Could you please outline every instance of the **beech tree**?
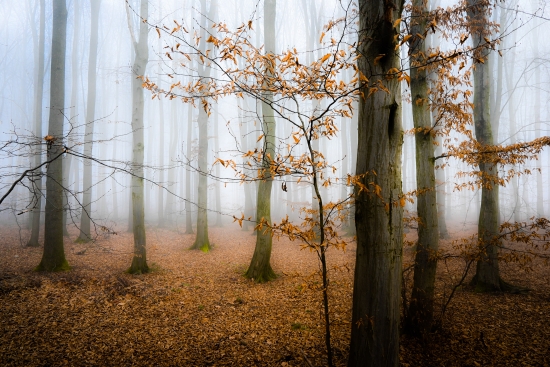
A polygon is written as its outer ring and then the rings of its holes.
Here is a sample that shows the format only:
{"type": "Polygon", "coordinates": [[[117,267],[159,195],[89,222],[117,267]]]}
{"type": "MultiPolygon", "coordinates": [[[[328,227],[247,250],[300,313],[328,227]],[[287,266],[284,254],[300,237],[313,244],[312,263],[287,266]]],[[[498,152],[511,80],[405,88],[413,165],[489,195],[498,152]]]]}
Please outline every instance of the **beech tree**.
{"type": "MultiPolygon", "coordinates": [[[[208,159],[208,120],[209,114],[206,109],[200,109],[198,117],[199,139],[198,162],[198,169],[199,177],[198,181],[197,220],[197,232],[195,240],[191,248],[200,250],[204,252],[210,251],[211,247],[208,235],[208,177],[207,173],[208,159]]],[[[201,34],[199,43],[200,53],[207,54],[206,45],[206,18],[203,16],[201,34]]],[[[199,77],[208,80],[211,76],[211,67],[198,63],[198,70],[199,77]]],[[[217,1],[213,0],[210,4],[208,18],[213,19],[217,6],[217,1]]],[[[206,0],[201,0],[201,11],[204,15],[207,9],[206,0]]]]}
{"type": "Polygon", "coordinates": [[[399,336],[403,230],[403,209],[401,203],[401,156],[402,138],[401,115],[401,91],[398,77],[386,76],[392,69],[399,70],[400,64],[397,21],[401,18],[402,2],[382,0],[359,0],[359,26],[358,67],[371,84],[379,85],[380,89],[372,91],[364,87],[363,94],[370,97],[359,99],[358,144],[356,175],[360,176],[360,183],[355,190],[355,219],[357,238],[357,246],[353,294],[350,351],[348,366],[399,366],[399,336]],[[371,181],[380,188],[375,195],[362,189],[370,186],[371,181]]]}
{"type": "Polygon", "coordinates": [[[67,12],[65,0],[53,0],[53,17],[51,73],[49,120],[48,135],[46,135],[48,164],[46,182],[45,232],[43,256],[36,270],[53,271],[68,270],[69,266],[65,258],[63,238],[63,189],[61,185],[63,174],[61,157],[65,151],[63,140],[64,134],[63,130],[65,115],[65,65],[67,12]]]}
{"type": "MultiPolygon", "coordinates": [[[[277,277],[270,265],[270,260],[272,247],[271,214],[271,193],[273,182],[273,176],[270,169],[271,161],[275,156],[275,134],[276,128],[273,107],[273,88],[274,76],[271,70],[273,66],[266,64],[266,74],[264,90],[262,97],[262,110],[263,114],[262,127],[262,132],[264,137],[263,144],[262,168],[265,173],[258,185],[256,217],[258,225],[263,222],[269,225],[264,229],[256,232],[256,247],[251,262],[245,276],[253,279],[258,282],[265,282],[277,277]]],[[[275,53],[275,30],[276,8],[276,0],[266,0],[264,3],[264,33],[266,57],[273,58],[275,53]]]]}
{"type": "MultiPolygon", "coordinates": [[[[44,76],[45,26],[45,4],[44,0],[39,0],[39,20],[38,24],[39,28],[38,35],[34,26],[31,27],[34,41],[33,43],[35,52],[35,69],[33,114],[34,130],[35,136],[40,139],[42,135],[42,115],[44,84],[44,76]]],[[[30,247],[39,247],[40,222],[42,203],[42,174],[38,174],[36,179],[33,180],[35,200],[35,207],[31,213],[30,219],[31,221],[31,236],[26,245],[30,247]]],[[[42,146],[38,143],[34,152],[33,163],[33,167],[38,167],[41,163],[42,146]]]]}
{"type": "Polygon", "coordinates": [[[408,333],[424,335],[429,332],[433,318],[435,275],[437,264],[436,254],[439,244],[438,212],[436,194],[434,147],[434,136],[430,108],[426,103],[429,99],[428,86],[428,72],[421,55],[425,55],[427,51],[424,41],[428,33],[426,28],[428,4],[426,0],[413,0],[411,10],[410,34],[414,35],[409,39],[410,69],[410,83],[413,118],[415,133],[416,157],[417,204],[418,222],[418,238],[415,256],[413,288],[405,322],[408,333]]]}
{"type": "MultiPolygon", "coordinates": [[[[88,75],[88,89],[87,94],[86,117],[84,150],[83,155],[91,157],[92,155],[95,119],[96,97],[97,61],[98,36],[99,28],[98,26],[99,14],[101,0],[94,0],[90,2],[91,8],[91,18],[90,39],[89,52],[88,75]]],[[[91,205],[92,201],[92,162],[88,160],[84,160],[83,173],[83,189],[82,212],[80,226],[80,234],[77,240],[79,242],[89,242],[91,239],[90,227],[91,229],[91,219],[92,209],[91,205]]]]}
{"type": "Polygon", "coordinates": [[[148,24],[144,22],[148,16],[148,0],[140,0],[139,25],[138,39],[134,33],[128,2],[127,7],[128,23],[134,51],[134,60],[132,68],[133,77],[132,82],[132,134],[133,140],[132,175],[131,181],[132,187],[132,219],[134,239],[134,253],[131,266],[127,272],[134,274],[139,273],[147,273],[149,270],[146,259],[146,238],[144,212],[144,171],[143,167],[144,159],[144,134],[143,130],[144,126],[143,119],[144,99],[141,79],[139,77],[144,75],[148,60],[148,24]]]}

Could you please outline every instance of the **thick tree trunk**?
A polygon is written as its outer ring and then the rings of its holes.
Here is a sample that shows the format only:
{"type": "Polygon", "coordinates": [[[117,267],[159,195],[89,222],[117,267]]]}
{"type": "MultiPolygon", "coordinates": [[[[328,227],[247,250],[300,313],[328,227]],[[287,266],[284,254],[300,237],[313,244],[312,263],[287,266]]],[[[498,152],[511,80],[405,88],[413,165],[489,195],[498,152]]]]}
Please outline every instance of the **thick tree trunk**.
{"type": "MultiPolygon", "coordinates": [[[[396,78],[386,80],[383,74],[393,67],[400,68],[400,60],[395,37],[397,31],[392,24],[400,18],[402,5],[385,0],[359,0],[361,38],[359,52],[362,56],[358,61],[359,70],[374,84],[378,81],[383,82],[388,91],[378,91],[366,99],[360,98],[359,112],[358,149],[356,175],[364,175],[360,182],[370,190],[373,182],[380,187],[380,197],[371,192],[366,192],[356,187],[356,214],[357,246],[352,309],[352,328],[348,366],[399,366],[399,336],[403,226],[403,209],[399,204],[401,193],[401,155],[402,139],[400,85],[396,78]]],[[[368,88],[364,87],[364,94],[368,96],[368,88]]]]}
{"type": "Polygon", "coordinates": [[[36,270],[49,271],[57,271],[70,269],[64,254],[63,231],[63,189],[60,183],[62,179],[62,161],[61,156],[64,150],[63,143],[63,127],[65,116],[64,110],[65,88],[65,64],[66,42],[67,12],[65,0],[53,0],[52,56],[51,63],[50,110],[48,134],[51,138],[48,150],[48,160],[55,159],[47,167],[46,191],[45,236],[43,257],[36,270]]]}
{"type": "MultiPolygon", "coordinates": [[[[41,141],[42,135],[42,115],[44,84],[44,53],[45,49],[44,45],[45,33],[45,0],[40,0],[39,34],[36,36],[34,31],[33,36],[36,40],[35,45],[35,49],[37,53],[35,57],[35,75],[33,115],[34,129],[34,136],[41,141]]],[[[33,200],[36,200],[36,204],[31,213],[31,236],[26,245],[30,247],[39,247],[40,221],[42,206],[42,169],[35,173],[34,186],[34,196],[33,200]]],[[[42,146],[39,142],[34,150],[32,167],[37,167],[41,164],[42,146]]]]}
{"type": "MultiPolygon", "coordinates": [[[[134,274],[147,273],[149,270],[146,259],[146,240],[144,210],[144,185],[143,178],[144,172],[143,168],[144,154],[143,114],[144,106],[144,99],[141,80],[135,77],[144,75],[148,61],[148,46],[147,41],[148,25],[139,19],[139,40],[134,43],[135,58],[132,71],[134,75],[132,82],[132,113],[133,159],[132,194],[132,210],[134,242],[134,254],[131,266],[127,272],[134,274]]],[[[147,19],[148,15],[148,0],[141,0],[140,15],[141,19],[147,19]]]]}
{"type": "MultiPolygon", "coordinates": [[[[263,157],[262,170],[264,174],[258,188],[256,219],[258,225],[262,220],[266,221],[268,225],[271,225],[271,195],[273,179],[270,171],[271,161],[275,156],[275,139],[276,127],[274,113],[271,104],[273,100],[273,93],[268,91],[266,87],[263,96],[264,100],[262,104],[263,117],[262,126],[264,136],[263,157]]],[[[247,277],[253,279],[257,282],[265,282],[275,278],[276,276],[270,264],[270,259],[272,247],[272,233],[269,227],[264,226],[256,231],[257,236],[255,250],[249,267],[246,273],[247,277]]],[[[276,8],[276,0],[266,0],[264,4],[264,26],[265,50],[266,54],[275,53],[275,30],[276,8]]],[[[273,77],[267,71],[267,77],[273,77]]]]}
{"type": "MultiPolygon", "coordinates": [[[[435,178],[434,149],[430,109],[427,105],[428,95],[427,73],[425,69],[416,68],[419,53],[426,54],[425,44],[421,38],[414,36],[410,44],[411,80],[411,93],[413,120],[415,129],[416,163],[416,180],[418,193],[417,202],[417,211],[420,221],[418,225],[418,239],[415,257],[413,287],[405,324],[407,333],[424,336],[430,331],[433,319],[435,275],[437,264],[436,254],[439,243],[438,213],[437,208],[435,178]]],[[[426,26],[426,7],[425,0],[413,0],[412,18],[414,22],[411,26],[411,35],[424,34],[426,26]]]]}
{"type": "MultiPolygon", "coordinates": [[[[100,0],[91,1],[91,19],[90,40],[88,73],[88,87],[86,113],[84,150],[83,153],[85,157],[92,157],[93,151],[93,140],[95,120],[96,93],[97,65],[98,34],[99,30],[98,23],[100,4],[100,0]]],[[[83,180],[83,196],[82,203],[83,209],[81,217],[80,230],[80,234],[77,240],[79,242],[87,242],[91,240],[91,214],[92,175],[92,165],[91,160],[84,159],[83,180]]]]}

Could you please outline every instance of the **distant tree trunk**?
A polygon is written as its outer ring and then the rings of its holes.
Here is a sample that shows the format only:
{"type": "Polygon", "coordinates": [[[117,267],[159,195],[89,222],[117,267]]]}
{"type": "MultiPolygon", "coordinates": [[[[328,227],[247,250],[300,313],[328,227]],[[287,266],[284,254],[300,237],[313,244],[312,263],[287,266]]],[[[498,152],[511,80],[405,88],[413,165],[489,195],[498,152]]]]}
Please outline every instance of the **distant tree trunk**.
{"type": "MultiPolygon", "coordinates": [[[[215,188],[216,216],[216,222],[215,226],[219,227],[223,226],[222,219],[221,210],[222,212],[221,203],[221,184],[220,177],[221,175],[220,170],[220,166],[218,163],[215,167],[215,173],[217,182],[215,188]]],[[[214,111],[215,116],[214,117],[214,128],[215,150],[215,154],[219,154],[220,150],[219,137],[219,125],[218,127],[219,119],[219,113],[217,105],[214,111]]]]}
{"type": "MultiPolygon", "coordinates": [[[[147,42],[148,30],[148,25],[141,20],[148,18],[148,0],[141,0],[139,27],[139,38],[137,43],[131,26],[130,31],[132,36],[135,55],[133,67],[132,90],[132,111],[133,161],[132,192],[132,201],[134,244],[134,254],[131,266],[128,271],[130,274],[148,273],[149,269],[146,259],[146,240],[144,210],[144,184],[143,180],[144,172],[143,166],[144,156],[144,135],[143,131],[144,125],[143,121],[144,99],[141,80],[135,77],[144,75],[148,61],[148,46],[147,42]]],[[[128,23],[131,24],[131,18],[128,23]]]]}
{"type": "MultiPolygon", "coordinates": [[[[244,231],[248,231],[251,223],[248,218],[254,219],[253,206],[253,183],[248,182],[244,182],[243,185],[245,198],[244,207],[244,215],[246,219],[242,224],[242,228],[244,231]]],[[[248,125],[244,120],[243,116],[244,102],[241,98],[236,102],[239,104],[238,111],[239,127],[241,142],[242,150],[247,153],[250,149],[248,135],[251,134],[251,129],[249,129],[248,125]]]]}
{"type": "MultiPolygon", "coordinates": [[[[158,201],[157,205],[158,227],[165,227],[164,210],[164,192],[165,188],[164,177],[164,166],[165,144],[165,137],[164,126],[165,124],[163,103],[165,102],[161,99],[158,99],[160,124],[159,125],[160,132],[159,145],[159,164],[161,168],[159,171],[159,179],[160,185],[158,188],[158,201]]],[[[159,73],[157,85],[161,85],[161,68],[159,63],[159,73]]],[[[160,50],[162,45],[161,46],[160,37],[158,44],[160,50]]]]}
{"type": "MultiPolygon", "coordinates": [[[[266,221],[268,225],[271,225],[271,195],[273,180],[270,170],[271,161],[275,156],[275,133],[276,129],[274,113],[271,104],[273,100],[273,93],[266,88],[264,89],[262,106],[263,116],[262,126],[264,137],[262,168],[263,176],[259,184],[257,198],[256,224],[260,224],[262,220],[266,221]]],[[[269,227],[264,226],[257,230],[257,236],[255,250],[249,267],[245,275],[249,278],[253,279],[257,282],[265,282],[274,279],[276,276],[270,264],[270,259],[272,248],[272,233],[269,227]]],[[[271,54],[275,52],[275,30],[276,8],[276,0],[265,0],[264,5],[264,26],[265,50],[266,54],[271,54]]],[[[272,77],[271,73],[266,70],[267,78],[272,77]]]]}
{"type": "Polygon", "coordinates": [[[198,120],[199,130],[198,173],[199,174],[198,185],[198,192],[197,229],[196,237],[192,249],[198,249],[204,252],[209,252],[211,248],[208,235],[208,175],[207,159],[208,157],[208,117],[206,112],[201,108],[199,112],[198,120]]]}
{"type": "Polygon", "coordinates": [[[44,250],[42,260],[36,269],[40,271],[53,271],[68,270],[69,266],[64,256],[63,229],[63,189],[60,184],[63,176],[61,156],[64,152],[63,137],[65,86],[65,64],[66,42],[67,12],[65,0],[53,0],[53,15],[51,73],[49,120],[48,134],[53,140],[48,149],[48,160],[56,159],[48,164],[46,184],[45,233],[44,250]]]}
{"type": "MultiPolygon", "coordinates": [[[[73,7],[73,36],[71,52],[71,90],[69,119],[72,126],[78,126],[78,107],[78,90],[79,58],[81,55],[79,54],[80,30],[80,15],[81,13],[80,2],[74,2],[73,7]]],[[[73,166],[74,164],[78,165],[78,163],[71,154],[63,158],[63,186],[66,187],[69,185],[69,179],[72,171],[72,169],[77,176],[79,169],[74,170],[73,166]]],[[[70,205],[68,196],[65,192],[63,203],[64,210],[63,219],[63,230],[65,236],[70,236],[67,227],[67,216],[70,210],[70,205]]],[[[73,183],[77,186],[72,188],[74,192],[79,192],[78,184],[79,180],[74,180],[73,183]]]]}
{"type": "MultiPolygon", "coordinates": [[[[33,115],[34,129],[34,134],[41,143],[42,133],[42,115],[44,84],[44,80],[45,22],[45,0],[40,0],[39,34],[32,38],[36,38],[35,49],[37,53],[35,57],[35,74],[34,97],[33,115]]],[[[31,214],[31,236],[26,245],[30,247],[39,247],[40,221],[42,206],[42,170],[39,170],[34,181],[34,190],[36,205],[31,214]]],[[[33,162],[32,164],[35,168],[41,164],[42,146],[37,141],[37,145],[34,151],[33,162]]]]}
{"type": "MultiPolygon", "coordinates": [[[[471,282],[481,291],[501,290],[505,284],[500,278],[498,260],[498,247],[497,238],[499,234],[498,172],[497,164],[487,161],[479,162],[479,169],[482,176],[481,202],[478,225],[478,238],[481,254],[477,263],[476,274],[471,282]]],[[[473,73],[474,89],[474,122],[476,139],[485,146],[493,146],[493,139],[490,115],[490,60],[487,56],[487,51],[480,51],[477,57],[479,59],[484,58],[483,62],[477,62],[473,73]]],[[[484,39],[488,20],[489,2],[485,0],[468,0],[468,19],[470,26],[470,30],[474,44],[474,49],[485,43],[484,39]]]]}
{"type": "MultiPolygon", "coordinates": [[[[100,0],[90,1],[91,7],[91,17],[90,40],[88,74],[88,87],[86,111],[84,152],[83,153],[85,157],[91,157],[93,153],[93,140],[95,120],[96,92],[98,35],[99,30],[98,23],[100,4],[100,0]]],[[[80,226],[80,234],[77,240],[79,242],[87,242],[91,240],[91,232],[90,234],[91,221],[90,217],[92,208],[91,206],[92,182],[92,164],[90,159],[84,159],[83,180],[83,199],[82,203],[83,209],[80,226]]]]}
{"type": "MultiPolygon", "coordinates": [[[[446,172],[448,172],[448,168],[438,168],[435,173],[436,187],[436,195],[438,220],[439,236],[442,239],[449,239],[449,234],[447,226],[446,214],[446,172]]],[[[436,138],[437,144],[435,150],[435,155],[439,156],[443,154],[443,140],[440,134],[436,138]]],[[[427,41],[427,48],[440,46],[435,42],[436,34],[432,33],[426,37],[427,41]]],[[[427,10],[434,9],[440,5],[440,0],[430,0],[427,4],[427,10]]],[[[437,110],[431,110],[432,124],[434,126],[437,122],[437,110]]],[[[434,83],[432,76],[428,76],[428,83],[434,83]]]]}
{"type": "MultiPolygon", "coordinates": [[[[384,83],[387,92],[379,91],[365,99],[359,98],[358,147],[356,174],[363,175],[361,182],[366,188],[373,188],[368,182],[373,182],[380,187],[381,198],[371,192],[355,189],[356,201],[355,219],[357,236],[357,244],[353,294],[350,350],[348,366],[399,366],[399,337],[403,227],[403,208],[398,204],[402,193],[401,180],[401,156],[402,138],[400,84],[396,78],[386,80],[383,75],[392,68],[400,68],[400,57],[395,36],[398,32],[392,24],[401,17],[402,4],[395,4],[386,0],[359,0],[359,32],[360,36],[358,68],[369,80],[369,84],[384,83]]],[[[368,96],[368,87],[364,87],[364,94],[368,96]]]]}
{"type": "MultiPolygon", "coordinates": [[[[200,250],[208,253],[211,249],[208,233],[208,113],[202,108],[200,108],[198,117],[199,133],[198,170],[199,175],[198,186],[198,192],[197,231],[195,241],[191,248],[200,250]]],[[[199,46],[202,53],[206,53],[206,32],[205,34],[206,20],[203,16],[200,44],[199,46]]],[[[204,78],[209,79],[211,70],[208,66],[199,64],[199,75],[204,78]]],[[[214,19],[213,15],[217,5],[217,1],[212,1],[210,5],[209,15],[209,19],[214,19]]],[[[201,6],[202,14],[206,14],[206,0],[201,0],[201,6]]]]}
{"type": "MultiPolygon", "coordinates": [[[[186,178],[185,176],[186,184],[185,188],[186,192],[185,210],[186,226],[186,234],[193,234],[193,228],[191,212],[191,206],[192,208],[191,199],[192,201],[191,192],[191,188],[192,182],[191,178],[192,174],[192,171],[189,166],[186,172],[186,178]]],[[[193,111],[192,106],[188,105],[188,116],[187,137],[187,141],[186,150],[187,158],[190,162],[192,151],[192,140],[193,118],[193,111]]]]}
{"type": "MultiPolygon", "coordinates": [[[[438,215],[436,195],[434,149],[430,109],[427,105],[428,101],[428,87],[426,70],[417,67],[420,61],[418,54],[426,55],[426,48],[422,38],[413,35],[410,45],[411,81],[410,80],[413,120],[415,129],[416,161],[416,178],[418,194],[417,201],[417,211],[420,221],[418,225],[418,237],[414,267],[414,275],[412,293],[405,323],[407,333],[424,337],[430,331],[433,319],[435,275],[437,264],[436,253],[438,249],[439,241],[438,215]]],[[[424,34],[426,26],[427,5],[425,0],[413,0],[411,35],[424,34]]]]}

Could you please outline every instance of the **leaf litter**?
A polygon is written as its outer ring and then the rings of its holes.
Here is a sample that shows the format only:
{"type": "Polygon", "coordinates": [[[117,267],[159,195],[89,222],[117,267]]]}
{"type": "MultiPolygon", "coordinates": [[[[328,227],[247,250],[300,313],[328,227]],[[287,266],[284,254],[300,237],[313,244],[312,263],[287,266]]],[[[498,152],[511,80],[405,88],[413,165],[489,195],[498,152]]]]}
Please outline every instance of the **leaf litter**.
{"type": "MultiPolygon", "coordinates": [[[[148,228],[148,263],[154,272],[144,275],[129,275],[124,272],[131,262],[133,237],[130,233],[106,236],[87,244],[77,244],[65,237],[65,252],[72,270],[60,273],[38,273],[31,270],[40,262],[42,248],[22,248],[18,229],[3,227],[0,242],[0,303],[0,366],[123,366],[326,366],[321,284],[316,253],[300,249],[300,244],[283,238],[273,240],[272,264],[279,278],[269,283],[257,284],[243,276],[254,250],[255,235],[234,227],[209,228],[214,249],[209,253],[188,250],[195,236],[166,229],[148,228]]],[[[532,289],[528,294],[479,294],[462,286],[451,302],[441,327],[423,343],[402,336],[401,360],[402,366],[550,366],[550,271],[546,265],[535,261],[528,273],[511,264],[502,264],[503,278],[532,289]]],[[[336,366],[346,366],[351,325],[351,309],[355,247],[352,243],[345,252],[332,249],[328,252],[330,287],[331,330],[336,366]]],[[[441,301],[462,269],[460,260],[438,267],[437,292],[441,301]]],[[[412,250],[405,249],[405,261],[412,261],[412,250]]],[[[451,245],[443,241],[443,247],[451,245]]]]}

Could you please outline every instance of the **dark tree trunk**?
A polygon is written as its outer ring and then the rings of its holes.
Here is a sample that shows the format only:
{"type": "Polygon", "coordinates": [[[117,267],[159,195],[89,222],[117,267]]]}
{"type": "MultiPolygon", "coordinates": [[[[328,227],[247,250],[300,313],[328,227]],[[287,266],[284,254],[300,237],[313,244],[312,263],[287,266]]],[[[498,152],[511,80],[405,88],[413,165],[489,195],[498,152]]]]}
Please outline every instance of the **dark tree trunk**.
{"type": "MultiPolygon", "coordinates": [[[[379,195],[356,188],[356,210],[355,217],[357,236],[357,247],[352,310],[352,328],[348,366],[399,366],[399,336],[403,226],[403,209],[399,203],[402,192],[401,179],[401,150],[402,146],[401,101],[400,85],[396,78],[386,80],[384,75],[390,68],[400,68],[400,58],[395,36],[398,31],[392,25],[400,18],[402,5],[386,0],[359,0],[360,22],[360,43],[359,52],[362,56],[358,61],[359,70],[368,78],[371,85],[381,81],[388,91],[379,91],[364,99],[360,97],[358,129],[358,149],[356,175],[363,175],[360,183],[370,190],[374,189],[371,182],[380,187],[379,195]]],[[[368,88],[364,87],[364,94],[368,96],[368,88]]]]}
{"type": "MultiPolygon", "coordinates": [[[[438,215],[436,197],[434,149],[431,120],[431,115],[428,104],[428,94],[427,73],[425,69],[418,68],[420,60],[417,55],[427,53],[422,37],[413,36],[410,43],[411,81],[411,92],[413,119],[415,129],[416,163],[416,180],[418,193],[417,202],[417,212],[420,220],[418,224],[418,239],[415,257],[413,285],[412,293],[405,323],[406,332],[410,334],[424,336],[430,331],[433,318],[435,276],[437,264],[436,253],[438,249],[439,241],[438,215]]],[[[411,35],[424,34],[426,26],[426,11],[425,0],[413,0],[411,35]]]]}

